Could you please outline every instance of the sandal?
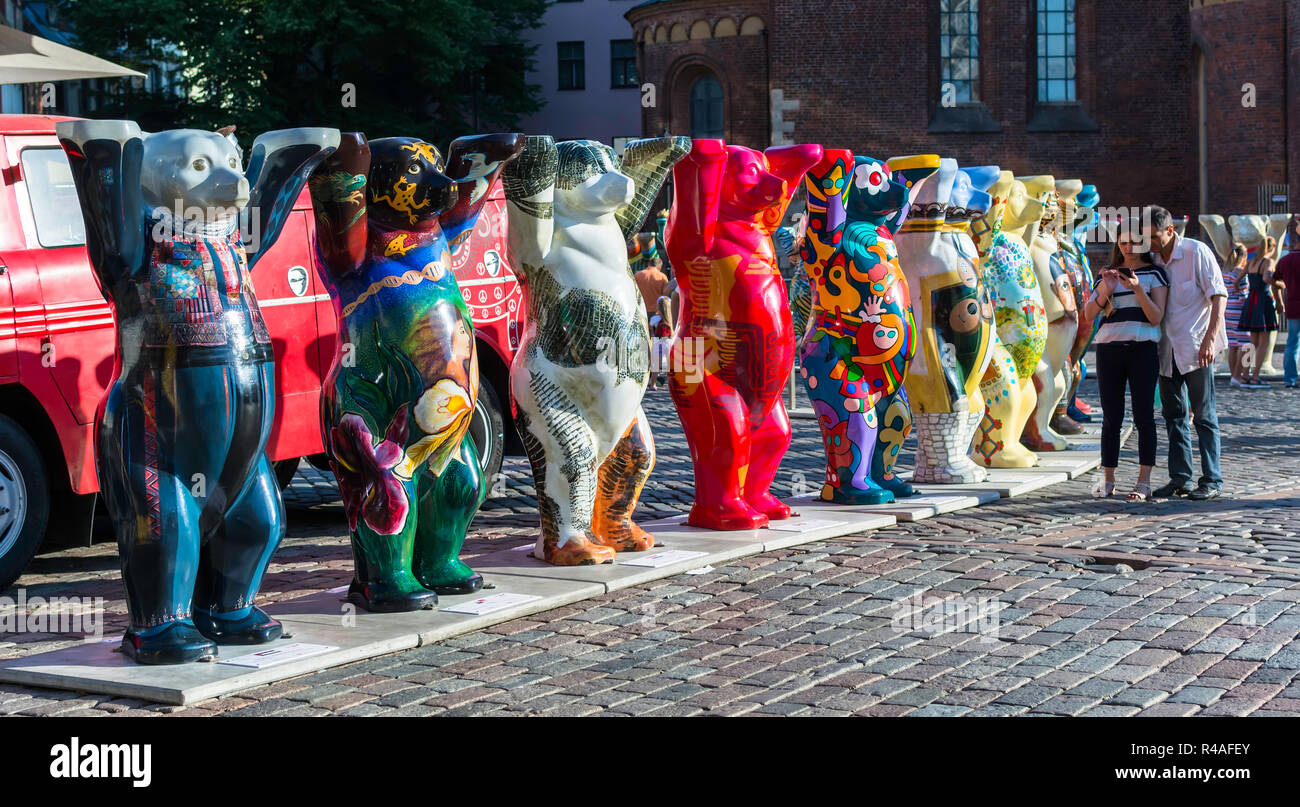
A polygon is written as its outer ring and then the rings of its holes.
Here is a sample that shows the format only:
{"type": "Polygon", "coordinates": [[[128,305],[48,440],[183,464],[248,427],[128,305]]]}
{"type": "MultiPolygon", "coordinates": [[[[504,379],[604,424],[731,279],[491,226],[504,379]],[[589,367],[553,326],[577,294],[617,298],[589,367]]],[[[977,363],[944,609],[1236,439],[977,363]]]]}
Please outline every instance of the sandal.
{"type": "Polygon", "coordinates": [[[1132,491],[1126,495],[1126,501],[1133,502],[1144,502],[1149,500],[1152,494],[1152,489],[1150,483],[1136,483],[1132,491]]]}
{"type": "Polygon", "coordinates": [[[1108,498],[1114,495],[1116,484],[1114,481],[1106,482],[1103,481],[1101,485],[1093,488],[1093,498],[1108,498]]]}

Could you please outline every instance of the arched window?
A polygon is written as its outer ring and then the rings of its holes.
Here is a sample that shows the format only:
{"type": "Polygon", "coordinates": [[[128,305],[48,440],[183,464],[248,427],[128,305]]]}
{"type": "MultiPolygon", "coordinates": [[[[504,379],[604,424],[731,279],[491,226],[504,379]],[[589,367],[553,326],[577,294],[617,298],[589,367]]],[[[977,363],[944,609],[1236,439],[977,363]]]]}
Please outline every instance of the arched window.
{"type": "Polygon", "coordinates": [[[691,87],[690,96],[690,128],[692,138],[724,138],[723,111],[723,95],[721,85],[713,75],[704,75],[697,79],[691,87]]]}
{"type": "Polygon", "coordinates": [[[1076,69],[1075,0],[1036,0],[1037,101],[1042,102],[1076,102],[1076,69]]]}
{"type": "Polygon", "coordinates": [[[979,41],[979,0],[940,0],[939,8],[941,85],[941,94],[958,103],[976,102],[980,100],[979,41]]]}

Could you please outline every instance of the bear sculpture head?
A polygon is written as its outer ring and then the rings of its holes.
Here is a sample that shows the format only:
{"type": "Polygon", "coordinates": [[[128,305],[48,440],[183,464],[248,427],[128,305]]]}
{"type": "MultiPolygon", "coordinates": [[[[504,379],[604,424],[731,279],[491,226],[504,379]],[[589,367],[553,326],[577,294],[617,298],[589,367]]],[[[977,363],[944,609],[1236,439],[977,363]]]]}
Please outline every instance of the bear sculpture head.
{"type": "Polygon", "coordinates": [[[610,147],[597,141],[587,140],[570,140],[556,143],[558,161],[554,197],[556,216],[575,221],[589,221],[613,213],[634,199],[635,183],[631,178],[619,171],[616,157],[610,147]]]}
{"type": "Polygon", "coordinates": [[[443,173],[446,166],[445,158],[437,147],[418,138],[404,137],[390,137],[369,141],[371,163],[368,181],[367,213],[370,221],[391,229],[416,230],[431,228],[440,214],[455,205],[459,195],[455,182],[443,173]]]}
{"type": "Polygon", "coordinates": [[[185,219],[213,223],[222,222],[236,217],[249,202],[250,186],[244,175],[239,150],[229,139],[215,132],[181,129],[150,134],[144,137],[140,181],[143,200],[152,208],[171,211],[179,208],[185,219]]]}

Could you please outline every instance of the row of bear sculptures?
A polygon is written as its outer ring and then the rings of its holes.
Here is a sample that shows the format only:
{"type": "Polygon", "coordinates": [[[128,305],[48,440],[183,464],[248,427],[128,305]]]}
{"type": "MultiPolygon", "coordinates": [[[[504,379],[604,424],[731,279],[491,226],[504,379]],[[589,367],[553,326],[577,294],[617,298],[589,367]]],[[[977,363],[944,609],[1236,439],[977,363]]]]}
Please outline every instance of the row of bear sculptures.
{"type": "Polygon", "coordinates": [[[532,467],[541,521],[535,556],[552,564],[596,564],[655,544],[631,517],[655,459],[654,439],[641,406],[649,375],[650,333],[627,251],[671,171],[674,199],[660,235],[680,293],[668,382],[693,459],[696,497],[688,523],[718,530],[754,529],[792,514],[770,489],[792,434],[782,395],[800,350],[800,376],[815,409],[827,456],[821,500],[869,504],[914,494],[894,466],[907,434],[917,430],[916,482],[969,482],[984,479],[985,467],[1031,467],[1039,451],[1065,448],[1060,432],[1078,428],[1065,414],[1092,329],[1080,316],[1091,279],[1082,240],[1099,199],[1092,186],[923,155],[884,160],[814,145],[751,148],[672,136],[632,141],[620,155],[599,142],[502,133],[459,138],[444,152],[424,140],[305,127],[258,136],[247,159],[227,137],[189,129],[146,134],[125,120],[59,122],[86,222],[91,262],[117,320],[116,374],[97,418],[96,467],[118,540],[131,621],[122,649],[140,664],[211,660],[220,644],[259,644],[279,638],[282,627],[254,604],[262,577],[284,533],[284,508],[264,451],[272,422],[274,363],[271,342],[250,281],[250,267],[271,247],[304,184],[315,208],[318,268],[338,315],[339,348],[323,388],[321,432],[350,526],[355,572],[348,599],[373,612],[431,608],[439,594],[474,593],[484,581],[457,556],[486,489],[468,429],[479,381],[472,321],[451,269],[456,251],[465,250],[488,190],[499,177],[507,198],[509,250],[528,299],[527,326],[509,374],[518,428],[532,467]],[[789,300],[771,241],[801,183],[807,196],[807,233],[800,256],[805,271],[789,300]],[[255,216],[260,240],[247,250],[238,231],[241,212],[255,216]],[[200,495],[191,483],[197,473],[211,481],[200,495]]]}

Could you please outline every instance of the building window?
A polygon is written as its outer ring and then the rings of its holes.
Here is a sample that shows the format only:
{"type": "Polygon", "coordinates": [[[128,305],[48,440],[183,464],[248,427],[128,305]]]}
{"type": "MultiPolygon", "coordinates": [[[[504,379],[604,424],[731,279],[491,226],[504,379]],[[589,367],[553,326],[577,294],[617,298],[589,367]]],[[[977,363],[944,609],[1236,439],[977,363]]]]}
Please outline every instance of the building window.
{"type": "Polygon", "coordinates": [[[1037,101],[1042,102],[1076,102],[1076,69],[1075,0],[1036,0],[1037,22],[1037,101]]]}
{"type": "Polygon", "coordinates": [[[558,90],[580,90],[585,89],[585,63],[584,42],[557,42],[558,58],[558,90]]]}
{"type": "Polygon", "coordinates": [[[690,92],[691,138],[724,138],[723,117],[723,96],[721,87],[717,79],[710,75],[705,75],[695,81],[690,92]]]}
{"type": "Polygon", "coordinates": [[[979,0],[939,0],[941,95],[958,103],[979,102],[979,0]]]}
{"type": "Polygon", "coordinates": [[[634,42],[630,39],[610,40],[611,66],[611,87],[615,88],[638,87],[637,79],[634,42]]]}

